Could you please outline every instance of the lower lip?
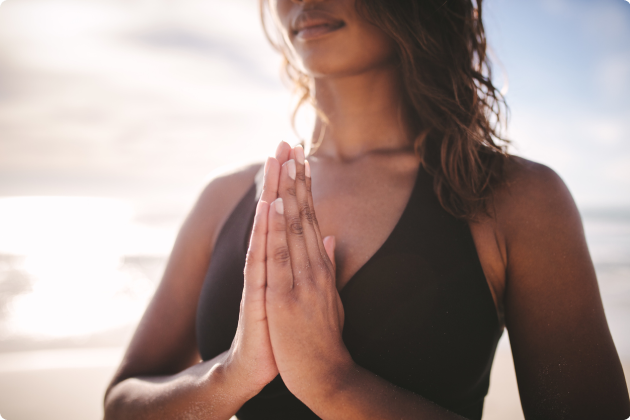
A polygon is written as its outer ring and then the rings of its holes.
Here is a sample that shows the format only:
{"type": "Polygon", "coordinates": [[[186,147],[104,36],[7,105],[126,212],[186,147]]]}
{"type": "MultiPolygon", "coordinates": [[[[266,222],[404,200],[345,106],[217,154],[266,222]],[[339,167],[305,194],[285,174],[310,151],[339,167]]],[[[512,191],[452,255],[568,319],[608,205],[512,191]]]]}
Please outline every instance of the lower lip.
{"type": "Polygon", "coordinates": [[[310,40],[320,38],[338,30],[344,27],[344,25],[335,26],[323,25],[319,25],[306,28],[301,30],[297,33],[297,37],[303,40],[310,40]]]}

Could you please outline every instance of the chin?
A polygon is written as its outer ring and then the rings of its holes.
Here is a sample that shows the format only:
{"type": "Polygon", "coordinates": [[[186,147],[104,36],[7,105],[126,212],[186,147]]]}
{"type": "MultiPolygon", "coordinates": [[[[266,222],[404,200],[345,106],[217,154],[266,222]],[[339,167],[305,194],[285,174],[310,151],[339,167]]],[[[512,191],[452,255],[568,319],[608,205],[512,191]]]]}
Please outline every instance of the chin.
{"type": "Polygon", "coordinates": [[[361,41],[358,48],[356,42],[345,42],[332,36],[330,38],[294,46],[303,67],[309,75],[317,78],[326,77],[339,77],[355,75],[392,66],[398,61],[396,53],[389,40],[380,39],[372,43],[368,40],[361,41]]]}

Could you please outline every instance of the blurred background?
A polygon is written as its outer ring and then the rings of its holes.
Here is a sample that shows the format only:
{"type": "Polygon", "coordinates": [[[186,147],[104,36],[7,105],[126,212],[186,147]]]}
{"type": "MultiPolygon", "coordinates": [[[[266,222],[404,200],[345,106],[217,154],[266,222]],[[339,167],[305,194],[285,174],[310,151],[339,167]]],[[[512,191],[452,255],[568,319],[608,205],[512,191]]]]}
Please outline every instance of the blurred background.
{"type": "MultiPolygon", "coordinates": [[[[179,226],[210,173],[220,168],[265,159],[280,140],[297,142],[289,123],[292,96],[279,80],[279,60],[262,35],[256,0],[0,0],[0,413],[6,420],[96,420],[102,417],[102,394],[159,279],[179,226]]],[[[487,0],[483,6],[489,41],[500,62],[494,67],[498,84],[509,82],[507,97],[511,110],[509,136],[514,142],[512,152],[548,165],[560,174],[571,189],[581,211],[610,327],[628,377],[630,373],[630,42],[630,4],[625,0],[487,0]]],[[[498,350],[484,419],[522,419],[506,333],[498,350]]]]}

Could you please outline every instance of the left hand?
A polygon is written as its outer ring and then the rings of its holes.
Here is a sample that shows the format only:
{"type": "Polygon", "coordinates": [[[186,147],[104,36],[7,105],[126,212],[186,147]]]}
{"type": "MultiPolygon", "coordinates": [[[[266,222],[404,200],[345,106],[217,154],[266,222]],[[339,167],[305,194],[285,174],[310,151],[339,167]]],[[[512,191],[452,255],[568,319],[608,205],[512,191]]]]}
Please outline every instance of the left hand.
{"type": "Polygon", "coordinates": [[[311,190],[310,169],[306,167],[303,149],[298,146],[291,153],[292,158],[281,167],[278,192],[279,198],[271,206],[269,213],[267,245],[267,285],[266,304],[271,344],[279,372],[289,390],[302,400],[314,392],[326,391],[321,387],[331,383],[334,377],[353,362],[342,340],[343,308],[336,284],[334,257],[334,237],[322,238],[314,211],[311,190]]]}

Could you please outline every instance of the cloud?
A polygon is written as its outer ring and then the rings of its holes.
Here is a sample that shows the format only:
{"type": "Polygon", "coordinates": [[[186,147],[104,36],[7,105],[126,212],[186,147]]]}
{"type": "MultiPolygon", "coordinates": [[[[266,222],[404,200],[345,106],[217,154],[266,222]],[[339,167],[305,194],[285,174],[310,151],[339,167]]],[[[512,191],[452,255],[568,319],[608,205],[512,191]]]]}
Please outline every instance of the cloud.
{"type": "Polygon", "coordinates": [[[620,119],[593,116],[593,117],[587,119],[578,124],[579,130],[589,136],[592,142],[600,144],[610,146],[620,145],[623,140],[627,139],[630,132],[630,128],[620,119]]]}
{"type": "Polygon", "coordinates": [[[607,57],[602,60],[597,67],[597,84],[606,98],[612,100],[618,100],[627,97],[630,92],[630,53],[612,55],[607,57]]]}
{"type": "Polygon", "coordinates": [[[607,180],[627,186],[630,186],[630,156],[622,156],[622,157],[615,159],[606,166],[605,172],[605,176],[607,180]]]}

